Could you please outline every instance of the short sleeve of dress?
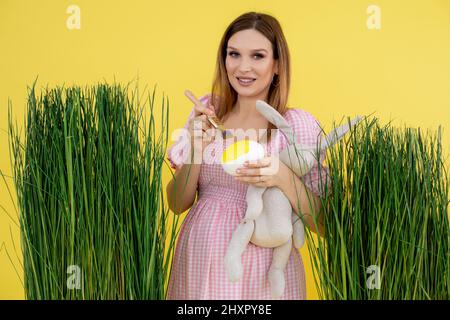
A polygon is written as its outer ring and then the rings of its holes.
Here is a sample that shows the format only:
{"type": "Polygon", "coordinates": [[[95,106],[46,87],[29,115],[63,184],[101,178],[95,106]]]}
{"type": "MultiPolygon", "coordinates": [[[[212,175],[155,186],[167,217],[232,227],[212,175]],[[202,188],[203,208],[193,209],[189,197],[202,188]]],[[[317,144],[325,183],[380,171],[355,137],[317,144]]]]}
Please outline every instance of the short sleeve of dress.
{"type": "MultiPolygon", "coordinates": [[[[190,141],[190,137],[188,132],[190,120],[194,117],[195,113],[194,105],[191,110],[191,111],[183,127],[176,130],[172,132],[171,136],[171,140],[175,142],[168,148],[167,153],[167,159],[169,160],[171,168],[176,169],[178,168],[187,161],[190,154],[190,147],[191,149],[190,141]]],[[[198,99],[206,106],[209,107],[210,94],[207,94],[198,99]]]]}
{"type": "MultiPolygon", "coordinates": [[[[289,109],[285,114],[285,118],[292,128],[297,141],[305,145],[311,146],[316,146],[318,142],[318,139],[323,138],[323,135],[320,123],[312,114],[300,109],[289,109]]],[[[310,190],[316,195],[320,197],[324,195],[326,188],[329,189],[330,182],[329,175],[329,171],[327,167],[323,165],[326,155],[326,150],[321,152],[318,160],[316,160],[310,172],[306,173],[301,179],[305,185],[310,190]]]]}

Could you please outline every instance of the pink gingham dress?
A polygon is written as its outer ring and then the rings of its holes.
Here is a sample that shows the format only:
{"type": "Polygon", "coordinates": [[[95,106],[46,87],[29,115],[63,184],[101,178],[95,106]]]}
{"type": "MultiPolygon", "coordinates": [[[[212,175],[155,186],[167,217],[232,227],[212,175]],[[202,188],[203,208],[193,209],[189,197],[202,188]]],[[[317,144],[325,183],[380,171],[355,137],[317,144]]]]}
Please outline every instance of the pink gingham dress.
{"type": "MultiPolygon", "coordinates": [[[[244,272],[242,279],[238,282],[233,283],[228,280],[223,261],[232,234],[245,214],[247,205],[245,199],[247,185],[237,181],[223,170],[220,164],[220,159],[223,149],[234,141],[228,138],[224,148],[222,142],[213,142],[206,148],[199,175],[197,200],[190,209],[182,224],[177,241],[168,291],[167,299],[185,300],[198,299],[223,300],[221,299],[245,300],[272,299],[267,274],[272,261],[273,248],[263,248],[249,243],[242,257],[244,272]]],[[[294,247],[285,270],[286,290],[280,299],[306,299],[306,289],[304,267],[300,253],[294,247]]],[[[288,109],[284,116],[293,129],[299,140],[307,145],[315,144],[320,131],[319,124],[311,114],[299,109],[288,109]]],[[[190,146],[188,140],[181,137],[168,150],[168,159],[174,170],[186,161],[190,146]]],[[[317,195],[321,195],[317,163],[311,172],[301,178],[305,185],[317,195]]],[[[266,154],[270,155],[274,144],[279,152],[287,145],[284,135],[278,131],[265,148],[266,154]]],[[[200,99],[205,105],[209,105],[210,93],[200,99]]],[[[194,115],[193,108],[184,127],[188,129],[188,122],[194,115]]],[[[321,160],[325,158],[325,153],[321,153],[321,160]]],[[[325,172],[321,171],[321,176],[325,177],[325,172]]]]}

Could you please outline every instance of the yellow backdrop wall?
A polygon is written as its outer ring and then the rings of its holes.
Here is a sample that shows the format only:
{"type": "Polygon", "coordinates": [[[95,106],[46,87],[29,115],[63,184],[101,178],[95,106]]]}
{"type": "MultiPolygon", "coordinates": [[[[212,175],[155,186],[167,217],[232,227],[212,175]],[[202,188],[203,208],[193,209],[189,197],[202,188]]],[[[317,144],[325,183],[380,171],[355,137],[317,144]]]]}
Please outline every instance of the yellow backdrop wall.
{"type": "MultiPolygon", "coordinates": [[[[307,110],[317,117],[325,128],[329,129],[333,120],[339,121],[342,117],[373,113],[385,122],[394,118],[395,124],[434,129],[441,124],[444,128],[444,147],[447,152],[450,140],[450,0],[387,1],[343,0],[339,1],[279,0],[275,1],[255,0],[240,1],[180,0],[165,1],[47,0],[1,0],[0,6],[0,170],[7,176],[11,175],[7,135],[8,98],[12,100],[13,114],[21,126],[26,102],[26,88],[39,75],[38,87],[65,84],[91,84],[105,80],[125,83],[138,77],[141,84],[157,85],[159,96],[163,91],[171,98],[170,130],[182,127],[193,105],[183,95],[184,89],[190,89],[199,96],[210,90],[218,43],[227,25],[236,17],[245,11],[258,11],[273,14],[281,23],[290,48],[292,63],[292,84],[289,106],[307,110]],[[70,29],[76,25],[72,4],[79,12],[80,28],[70,29]]],[[[5,184],[2,180],[0,189],[0,299],[24,299],[23,287],[14,267],[15,265],[21,278],[19,230],[5,212],[16,218],[16,213],[5,184]]],[[[302,249],[307,275],[308,299],[317,298],[307,251],[302,249]]],[[[169,181],[169,171],[164,174],[164,184],[169,181]]],[[[6,182],[12,187],[11,179],[7,177],[6,182]]]]}

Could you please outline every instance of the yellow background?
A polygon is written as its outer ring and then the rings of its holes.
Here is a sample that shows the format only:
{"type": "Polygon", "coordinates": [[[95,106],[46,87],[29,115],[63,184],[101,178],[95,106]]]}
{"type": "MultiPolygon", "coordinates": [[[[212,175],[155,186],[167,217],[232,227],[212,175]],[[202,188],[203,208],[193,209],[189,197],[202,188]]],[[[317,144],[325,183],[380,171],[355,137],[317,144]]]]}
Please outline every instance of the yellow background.
{"type": "MultiPolygon", "coordinates": [[[[14,116],[22,126],[26,97],[26,88],[39,74],[38,87],[62,84],[91,84],[105,80],[125,83],[139,76],[139,84],[157,85],[159,98],[163,92],[169,96],[172,108],[170,118],[171,130],[183,126],[192,106],[182,93],[189,88],[199,96],[209,91],[213,73],[218,43],[227,25],[241,13],[253,10],[273,14],[281,23],[290,48],[292,63],[292,83],[289,106],[310,111],[328,130],[333,120],[339,121],[342,117],[373,113],[384,121],[395,119],[394,124],[434,129],[440,124],[444,127],[444,147],[447,152],[450,140],[450,0],[420,0],[416,1],[396,0],[291,1],[237,0],[217,1],[205,0],[147,1],[53,0],[0,0],[0,168],[4,174],[11,175],[6,131],[8,98],[12,100],[14,116]],[[68,5],[77,4],[81,10],[81,30],[68,30],[66,25],[68,5]],[[372,3],[381,8],[381,30],[369,30],[365,24],[369,16],[366,11],[372,3]]],[[[6,248],[16,266],[21,270],[13,246],[13,240],[18,250],[20,246],[18,229],[0,207],[0,299],[22,299],[24,295],[20,282],[6,254],[6,248]]],[[[302,250],[307,276],[308,299],[317,298],[306,248],[302,250]]],[[[16,215],[3,180],[0,184],[0,204],[12,215],[16,215]]],[[[164,175],[164,183],[168,183],[169,171],[164,175]]]]}

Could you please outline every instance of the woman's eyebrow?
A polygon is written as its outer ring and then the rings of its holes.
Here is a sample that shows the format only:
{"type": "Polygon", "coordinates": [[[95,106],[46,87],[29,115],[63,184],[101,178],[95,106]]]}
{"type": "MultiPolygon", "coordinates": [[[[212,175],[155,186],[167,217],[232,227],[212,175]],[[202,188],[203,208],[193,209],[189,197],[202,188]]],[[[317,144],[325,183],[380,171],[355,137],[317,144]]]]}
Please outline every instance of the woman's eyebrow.
{"type": "MultiPolygon", "coordinates": [[[[264,51],[268,52],[266,51],[268,50],[264,49],[260,48],[262,49],[257,49],[251,50],[255,52],[258,51],[264,51]]],[[[227,49],[230,49],[239,50],[231,46],[228,46],[227,49]]]]}

